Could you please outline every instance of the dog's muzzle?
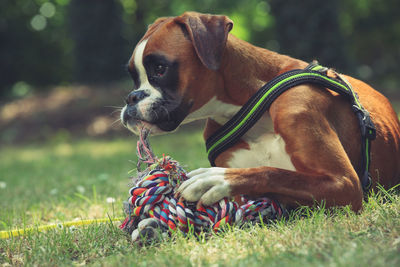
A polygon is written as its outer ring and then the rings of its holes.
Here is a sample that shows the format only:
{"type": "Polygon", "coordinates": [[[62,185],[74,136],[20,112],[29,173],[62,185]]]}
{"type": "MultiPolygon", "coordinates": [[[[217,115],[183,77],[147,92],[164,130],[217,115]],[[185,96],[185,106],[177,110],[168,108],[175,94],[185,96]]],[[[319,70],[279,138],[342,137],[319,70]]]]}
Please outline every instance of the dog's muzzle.
{"type": "Polygon", "coordinates": [[[121,121],[127,128],[136,133],[138,126],[147,128],[151,128],[153,134],[154,133],[169,132],[175,130],[180,124],[188,113],[189,108],[181,102],[177,102],[175,99],[154,98],[150,97],[145,91],[139,90],[130,92],[126,99],[126,104],[121,113],[121,121]]]}
{"type": "Polygon", "coordinates": [[[137,91],[133,91],[126,97],[125,101],[126,105],[123,109],[121,115],[121,120],[124,125],[127,126],[130,121],[130,120],[139,121],[143,120],[140,115],[137,108],[137,104],[148,96],[143,90],[135,90],[137,91]]]}

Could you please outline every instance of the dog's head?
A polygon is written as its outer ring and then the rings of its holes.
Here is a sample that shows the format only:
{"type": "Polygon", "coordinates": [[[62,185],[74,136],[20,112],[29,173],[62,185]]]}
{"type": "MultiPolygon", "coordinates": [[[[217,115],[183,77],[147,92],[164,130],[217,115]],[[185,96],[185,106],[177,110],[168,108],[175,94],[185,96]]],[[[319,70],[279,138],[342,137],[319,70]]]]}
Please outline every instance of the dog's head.
{"type": "MultiPolygon", "coordinates": [[[[126,97],[126,104],[121,113],[121,119],[124,125],[133,132],[138,133],[138,127],[144,127],[150,129],[152,133],[161,133],[175,130],[189,114],[201,107],[216,95],[216,90],[222,89],[223,83],[221,76],[218,72],[229,32],[232,28],[233,23],[225,16],[210,15],[188,12],[178,17],[170,18],[160,18],[150,25],[147,32],[137,45],[128,64],[128,70],[132,77],[134,84],[134,90],[126,97]]],[[[198,118],[189,118],[193,120],[198,118]]]]}

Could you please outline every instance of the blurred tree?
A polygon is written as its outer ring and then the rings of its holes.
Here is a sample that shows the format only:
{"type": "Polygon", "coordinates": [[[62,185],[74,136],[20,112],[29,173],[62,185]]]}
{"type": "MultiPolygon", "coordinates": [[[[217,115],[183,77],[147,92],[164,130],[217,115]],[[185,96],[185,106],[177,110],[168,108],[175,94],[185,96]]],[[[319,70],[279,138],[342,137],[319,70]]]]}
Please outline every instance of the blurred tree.
{"type": "MultiPolygon", "coordinates": [[[[123,36],[128,41],[129,45],[128,53],[132,53],[132,49],[141,38],[146,30],[148,25],[152,23],[155,19],[161,16],[171,16],[173,13],[172,2],[174,1],[168,0],[155,0],[151,1],[145,0],[120,0],[124,9],[124,17],[123,15],[125,26],[123,36]]],[[[128,60],[129,55],[125,54],[126,60],[128,60]]]]}
{"type": "Polygon", "coordinates": [[[69,79],[71,70],[69,56],[68,52],[70,43],[66,35],[63,19],[63,5],[46,1],[35,1],[16,0],[12,1],[0,1],[0,95],[7,95],[10,91],[15,83],[22,81],[26,82],[35,86],[42,87],[51,84],[55,84],[69,79]],[[50,3],[46,8],[46,3],[50,3]]]}
{"type": "Polygon", "coordinates": [[[309,62],[316,58],[321,64],[344,70],[348,69],[350,63],[346,51],[346,43],[340,28],[339,21],[339,1],[330,1],[310,0],[306,1],[288,0],[284,1],[272,0],[270,2],[276,23],[275,31],[279,45],[279,52],[302,59],[309,62]]]}
{"type": "Polygon", "coordinates": [[[148,25],[161,16],[176,16],[188,10],[193,10],[205,13],[226,14],[234,21],[233,34],[254,44],[309,61],[315,58],[324,64],[381,86],[377,87],[382,90],[394,92],[400,85],[399,71],[400,49],[400,17],[397,13],[398,0],[339,0],[335,1],[257,0],[205,0],[201,1],[189,0],[51,0],[15,0],[0,2],[0,96],[11,92],[15,95],[23,95],[29,88],[29,84],[41,90],[49,85],[72,81],[85,82],[105,82],[129,77],[123,73],[123,66],[128,59],[135,45],[145,32],[148,25]]]}
{"type": "Polygon", "coordinates": [[[386,92],[400,92],[400,80],[399,75],[400,69],[399,65],[400,57],[400,18],[398,10],[400,6],[398,0],[388,0],[384,1],[374,0],[350,0],[352,1],[341,0],[340,17],[342,32],[345,34],[346,40],[349,44],[347,48],[352,60],[357,63],[356,72],[357,76],[373,83],[377,89],[386,92]]]}
{"type": "Polygon", "coordinates": [[[72,37],[74,41],[74,69],[76,81],[87,83],[94,83],[114,81],[120,79],[123,74],[123,66],[126,60],[126,56],[124,48],[124,40],[122,36],[122,11],[120,3],[115,0],[71,0],[69,8],[69,21],[72,37]]]}

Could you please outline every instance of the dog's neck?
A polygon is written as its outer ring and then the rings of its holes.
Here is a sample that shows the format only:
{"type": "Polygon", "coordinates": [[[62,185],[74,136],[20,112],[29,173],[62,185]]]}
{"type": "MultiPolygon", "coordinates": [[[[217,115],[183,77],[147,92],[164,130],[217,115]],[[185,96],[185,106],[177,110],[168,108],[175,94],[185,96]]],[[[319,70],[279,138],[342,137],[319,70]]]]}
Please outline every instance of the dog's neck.
{"type": "MultiPolygon", "coordinates": [[[[227,43],[221,63],[219,72],[222,78],[221,87],[215,88],[216,92],[216,96],[200,109],[187,117],[184,123],[199,119],[210,118],[220,126],[230,120],[248,100],[254,94],[266,83],[280,74],[293,69],[306,67],[308,63],[258,47],[254,46],[231,35],[230,34],[227,43]]],[[[219,126],[215,125],[216,129],[219,126]]]]}
{"type": "Polygon", "coordinates": [[[231,35],[229,35],[224,55],[222,59],[221,69],[224,81],[224,91],[220,93],[225,94],[220,98],[228,101],[232,104],[241,105],[245,104],[250,97],[262,86],[273,78],[286,71],[297,68],[304,68],[308,63],[258,47],[254,46],[231,35]]]}

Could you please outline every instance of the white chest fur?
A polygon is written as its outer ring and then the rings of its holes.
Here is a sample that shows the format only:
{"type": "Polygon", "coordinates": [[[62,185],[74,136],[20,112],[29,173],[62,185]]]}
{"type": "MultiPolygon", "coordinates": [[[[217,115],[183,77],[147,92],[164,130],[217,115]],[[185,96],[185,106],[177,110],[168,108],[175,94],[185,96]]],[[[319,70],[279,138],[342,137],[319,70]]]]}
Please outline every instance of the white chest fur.
{"type": "Polygon", "coordinates": [[[236,105],[229,104],[219,101],[215,96],[207,102],[204,106],[188,115],[182,123],[188,123],[196,120],[210,118],[219,123],[222,124],[226,123],[241,107],[236,105]]]}
{"type": "Polygon", "coordinates": [[[265,116],[257,122],[256,125],[245,134],[242,139],[248,143],[250,149],[240,149],[235,151],[228,162],[228,166],[232,168],[241,168],[265,166],[274,167],[289,170],[296,170],[292,163],[289,156],[285,150],[285,143],[279,134],[274,134],[272,126],[272,122],[270,118],[265,116]]]}
{"type": "MultiPolygon", "coordinates": [[[[240,168],[266,166],[280,168],[290,170],[295,170],[289,156],[285,150],[285,144],[280,135],[274,133],[272,122],[269,116],[265,115],[241,138],[249,144],[250,149],[240,149],[234,152],[228,162],[228,166],[234,168],[240,168]]],[[[189,115],[184,121],[184,123],[203,118],[211,118],[220,124],[226,123],[241,107],[221,102],[214,97],[202,107],[189,115]]]]}

